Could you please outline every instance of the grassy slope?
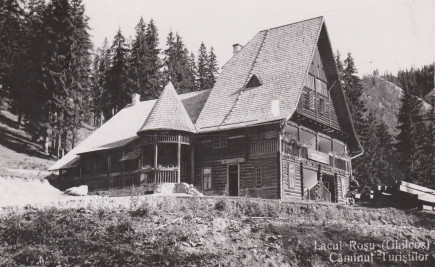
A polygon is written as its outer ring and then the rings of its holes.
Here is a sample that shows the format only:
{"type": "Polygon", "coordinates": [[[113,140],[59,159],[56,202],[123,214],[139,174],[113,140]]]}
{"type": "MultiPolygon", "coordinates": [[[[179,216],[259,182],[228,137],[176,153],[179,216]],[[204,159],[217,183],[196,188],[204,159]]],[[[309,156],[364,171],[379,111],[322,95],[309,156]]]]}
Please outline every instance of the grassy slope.
{"type": "MultiPolygon", "coordinates": [[[[346,244],[351,241],[380,243],[387,239],[432,242],[429,251],[414,250],[429,256],[426,262],[396,262],[391,266],[435,266],[435,214],[389,209],[371,209],[329,204],[290,202],[241,198],[183,197],[168,197],[142,196],[127,198],[97,198],[66,203],[61,207],[48,209],[12,210],[9,215],[0,216],[0,265],[45,265],[118,266],[136,266],[140,265],[161,266],[209,265],[234,266],[344,266],[329,262],[330,251],[315,250],[314,242],[342,242],[346,244]]],[[[348,255],[383,251],[378,247],[369,251],[351,251],[347,245],[337,253],[348,255]]],[[[375,257],[372,266],[385,266],[392,263],[382,262],[381,257],[375,257]]],[[[387,251],[392,254],[407,254],[411,249],[387,251]]]]}
{"type": "Polygon", "coordinates": [[[46,170],[48,166],[54,163],[54,160],[49,158],[48,156],[41,152],[42,149],[40,145],[32,141],[30,136],[22,127],[18,129],[17,120],[17,116],[10,113],[4,110],[1,110],[0,119],[0,170],[5,168],[20,169],[46,170]]]}

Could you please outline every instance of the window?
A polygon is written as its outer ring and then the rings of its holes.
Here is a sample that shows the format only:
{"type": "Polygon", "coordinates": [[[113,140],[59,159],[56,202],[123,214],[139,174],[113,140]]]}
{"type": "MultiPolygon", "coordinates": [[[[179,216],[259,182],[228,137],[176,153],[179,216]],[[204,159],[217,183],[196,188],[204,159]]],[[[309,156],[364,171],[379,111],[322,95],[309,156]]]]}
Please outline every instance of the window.
{"type": "Polygon", "coordinates": [[[211,168],[209,167],[207,167],[202,169],[202,181],[203,189],[211,189],[211,168]]]}
{"type": "Polygon", "coordinates": [[[346,149],[345,144],[338,141],[334,140],[334,152],[339,155],[345,155],[346,151],[346,149]]]}
{"type": "Polygon", "coordinates": [[[316,135],[313,133],[303,129],[300,129],[300,139],[301,143],[307,147],[312,149],[316,149],[317,144],[316,141],[316,135]]]}
{"type": "Polygon", "coordinates": [[[319,135],[318,140],[319,147],[319,151],[326,153],[332,152],[332,140],[325,137],[319,135]]]}
{"type": "Polygon", "coordinates": [[[213,140],[213,148],[222,148],[227,147],[227,137],[223,137],[222,136],[218,137],[215,137],[213,140]]]}
{"type": "Polygon", "coordinates": [[[284,129],[284,133],[290,135],[297,140],[299,139],[299,129],[296,127],[292,125],[287,124],[284,129]]]}
{"type": "Polygon", "coordinates": [[[295,187],[295,166],[293,164],[289,163],[288,164],[288,188],[291,189],[295,187]]]}
{"type": "Polygon", "coordinates": [[[261,186],[262,184],[262,168],[260,167],[256,167],[255,170],[255,182],[257,186],[261,186]]]}
{"type": "Polygon", "coordinates": [[[315,107],[315,102],[314,104],[315,99],[315,95],[313,91],[309,90],[305,90],[303,93],[302,98],[303,107],[306,109],[314,109],[315,107]]]}
{"type": "Polygon", "coordinates": [[[319,104],[318,109],[320,114],[325,114],[325,99],[321,97],[319,97],[319,104]]]}
{"type": "Polygon", "coordinates": [[[316,88],[318,93],[324,95],[324,96],[328,96],[327,84],[323,81],[319,79],[316,79],[316,88]]]}
{"type": "Polygon", "coordinates": [[[307,88],[314,90],[315,88],[315,77],[313,75],[309,74],[308,73],[305,79],[304,84],[307,88]]]}

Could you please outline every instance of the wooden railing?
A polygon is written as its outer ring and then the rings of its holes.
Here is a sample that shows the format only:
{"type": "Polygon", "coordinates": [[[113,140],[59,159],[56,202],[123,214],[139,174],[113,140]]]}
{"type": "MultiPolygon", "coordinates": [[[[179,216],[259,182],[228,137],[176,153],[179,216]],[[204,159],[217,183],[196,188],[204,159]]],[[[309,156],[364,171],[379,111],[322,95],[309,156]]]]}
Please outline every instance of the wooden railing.
{"type": "MultiPolygon", "coordinates": [[[[153,135],[145,136],[143,139],[142,144],[151,144],[155,142],[156,141],[159,143],[177,143],[178,141],[178,134],[156,134],[158,135],[153,135]]],[[[190,139],[189,136],[181,135],[180,138],[180,142],[184,144],[188,144],[190,143],[190,139]]]]}
{"type": "MultiPolygon", "coordinates": [[[[333,155],[328,153],[322,152],[315,150],[314,152],[319,155],[325,154],[325,159],[326,159],[323,163],[335,168],[345,171],[349,171],[348,170],[347,162],[350,160],[346,157],[333,155]],[[329,164],[327,158],[329,154],[329,164]]],[[[292,155],[300,157],[306,159],[310,159],[309,154],[309,150],[313,150],[304,146],[298,148],[294,145],[293,145],[283,142],[282,147],[282,151],[283,153],[292,155]]]]}
{"type": "Polygon", "coordinates": [[[251,142],[250,149],[250,154],[262,154],[274,152],[277,152],[279,148],[279,144],[277,140],[273,139],[274,140],[267,140],[263,141],[251,142]]]}

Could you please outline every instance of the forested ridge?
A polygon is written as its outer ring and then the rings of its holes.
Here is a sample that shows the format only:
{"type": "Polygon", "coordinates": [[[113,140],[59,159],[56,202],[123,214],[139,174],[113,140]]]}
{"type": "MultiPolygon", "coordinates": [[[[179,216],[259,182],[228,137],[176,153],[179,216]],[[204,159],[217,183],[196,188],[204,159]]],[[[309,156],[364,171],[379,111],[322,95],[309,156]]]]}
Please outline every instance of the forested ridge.
{"type": "MultiPolygon", "coordinates": [[[[341,54],[337,52],[336,61],[340,74],[344,90],[349,102],[349,106],[356,132],[359,138],[364,151],[363,155],[352,160],[354,178],[359,182],[360,186],[387,185],[393,184],[397,180],[403,180],[430,187],[435,189],[435,148],[434,127],[435,123],[433,90],[434,86],[434,65],[428,65],[421,68],[413,68],[399,71],[397,75],[387,73],[380,75],[376,69],[371,76],[364,76],[365,83],[357,74],[357,70],[352,55],[348,54],[345,60],[341,60],[341,54]],[[379,79],[389,81],[399,86],[403,91],[399,93],[398,114],[390,112],[388,116],[378,117],[377,101],[372,105],[366,101],[370,99],[377,99],[378,95],[386,92],[377,92],[376,87],[369,90],[369,86],[375,86],[379,79]],[[397,123],[391,124],[392,115],[397,123]],[[430,100],[430,105],[426,104],[423,99],[430,100]],[[362,95],[369,92],[369,97],[362,95]],[[426,110],[423,105],[431,107],[426,110]],[[390,129],[392,124],[396,129],[390,129]]],[[[391,107],[397,103],[385,103],[391,107]]],[[[379,90],[385,90],[385,87],[378,87],[379,90]]],[[[387,92],[387,94],[395,94],[395,92],[387,92]]]]}
{"type": "Polygon", "coordinates": [[[219,70],[216,56],[212,47],[208,48],[204,43],[199,44],[197,55],[187,49],[183,42],[183,38],[176,32],[170,32],[166,38],[165,49],[159,49],[160,40],[157,26],[153,19],[138,18],[134,37],[130,38],[125,37],[121,29],[115,29],[111,43],[107,38],[99,48],[91,42],[89,25],[82,0],[6,0],[0,2],[0,103],[5,104],[10,111],[18,115],[18,125],[26,128],[34,140],[42,144],[46,152],[59,158],[78,143],[77,133],[85,124],[98,127],[131,102],[131,94],[136,93],[141,94],[141,100],[156,99],[169,79],[179,93],[194,91],[213,87],[219,70]]]}

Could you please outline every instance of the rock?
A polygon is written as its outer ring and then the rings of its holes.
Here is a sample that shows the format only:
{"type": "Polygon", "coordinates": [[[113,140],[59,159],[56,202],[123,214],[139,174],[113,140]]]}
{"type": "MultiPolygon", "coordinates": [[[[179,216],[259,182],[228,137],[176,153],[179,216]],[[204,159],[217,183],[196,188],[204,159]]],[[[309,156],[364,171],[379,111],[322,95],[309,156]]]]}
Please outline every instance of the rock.
{"type": "Polygon", "coordinates": [[[66,190],[65,191],[64,193],[69,195],[78,196],[86,196],[88,193],[88,186],[86,185],[80,185],[82,186],[74,187],[70,188],[66,190]]]}
{"type": "Polygon", "coordinates": [[[175,185],[175,192],[178,193],[183,193],[192,195],[203,196],[203,194],[196,189],[193,185],[185,183],[180,183],[175,185]]]}

